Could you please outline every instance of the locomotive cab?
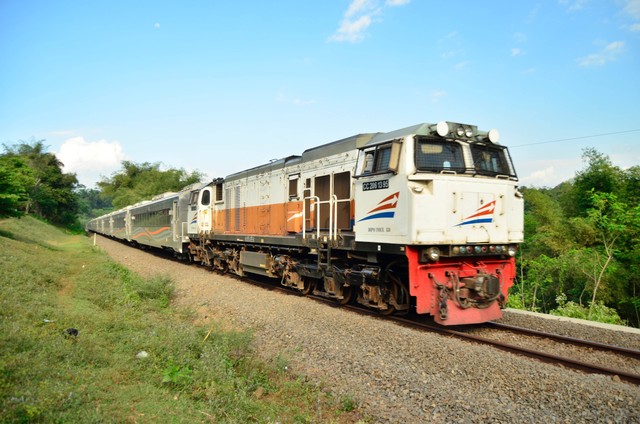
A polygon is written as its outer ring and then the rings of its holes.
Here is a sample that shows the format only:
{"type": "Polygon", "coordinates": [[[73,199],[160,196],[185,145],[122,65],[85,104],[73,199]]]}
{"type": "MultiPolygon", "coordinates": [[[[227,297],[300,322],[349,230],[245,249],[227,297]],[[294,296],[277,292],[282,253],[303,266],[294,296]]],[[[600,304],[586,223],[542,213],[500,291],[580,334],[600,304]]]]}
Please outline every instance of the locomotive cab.
{"type": "Polygon", "coordinates": [[[523,200],[517,189],[517,178],[507,149],[497,143],[499,136],[498,131],[481,132],[474,126],[448,122],[423,124],[378,136],[360,151],[358,167],[360,172],[356,177],[356,241],[363,244],[375,243],[374,248],[379,252],[403,250],[408,262],[408,289],[414,300],[417,313],[434,315],[436,322],[449,325],[480,322],[499,318],[515,275],[515,251],[523,236],[523,200]]]}

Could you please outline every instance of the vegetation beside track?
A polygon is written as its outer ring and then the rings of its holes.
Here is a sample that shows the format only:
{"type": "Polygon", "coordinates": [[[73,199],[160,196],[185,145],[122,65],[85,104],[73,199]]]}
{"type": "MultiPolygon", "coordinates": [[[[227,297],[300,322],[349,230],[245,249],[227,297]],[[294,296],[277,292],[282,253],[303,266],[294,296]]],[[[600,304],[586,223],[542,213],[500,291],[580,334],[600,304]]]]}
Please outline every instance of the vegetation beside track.
{"type": "Polygon", "coordinates": [[[350,422],[356,421],[350,399],[337,399],[328,392],[285,373],[277,357],[272,364],[262,362],[251,353],[251,333],[222,331],[215,327],[194,325],[189,311],[175,309],[170,303],[173,287],[169,278],[143,279],[112,261],[81,235],[71,235],[30,217],[0,221],[0,387],[0,415],[3,422],[350,422]]]}

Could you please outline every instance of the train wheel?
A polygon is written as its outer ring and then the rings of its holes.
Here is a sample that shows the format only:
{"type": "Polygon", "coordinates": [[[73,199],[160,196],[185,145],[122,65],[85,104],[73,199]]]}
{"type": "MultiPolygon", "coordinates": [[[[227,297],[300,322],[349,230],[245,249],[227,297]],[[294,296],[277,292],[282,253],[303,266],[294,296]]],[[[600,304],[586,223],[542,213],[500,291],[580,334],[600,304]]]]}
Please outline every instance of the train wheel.
{"type": "Polygon", "coordinates": [[[315,282],[313,279],[309,278],[304,278],[303,281],[303,287],[301,291],[302,294],[306,296],[313,293],[313,292],[315,288],[315,282]]]}
{"type": "Polygon", "coordinates": [[[342,290],[343,298],[338,300],[340,305],[344,305],[348,304],[351,300],[353,294],[353,290],[352,287],[343,287],[342,290]]]}

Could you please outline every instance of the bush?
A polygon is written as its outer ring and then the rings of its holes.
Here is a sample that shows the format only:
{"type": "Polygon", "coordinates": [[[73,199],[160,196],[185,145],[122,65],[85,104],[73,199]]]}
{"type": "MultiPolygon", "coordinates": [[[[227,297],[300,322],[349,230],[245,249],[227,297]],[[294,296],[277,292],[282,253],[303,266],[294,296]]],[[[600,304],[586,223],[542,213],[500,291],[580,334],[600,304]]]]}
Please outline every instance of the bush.
{"type": "Polygon", "coordinates": [[[587,320],[609,324],[622,325],[626,325],[626,322],[622,320],[615,309],[606,306],[601,302],[596,302],[588,307],[580,305],[572,301],[566,302],[566,296],[564,293],[555,298],[559,305],[557,309],[550,311],[551,315],[567,317],[587,320]]]}

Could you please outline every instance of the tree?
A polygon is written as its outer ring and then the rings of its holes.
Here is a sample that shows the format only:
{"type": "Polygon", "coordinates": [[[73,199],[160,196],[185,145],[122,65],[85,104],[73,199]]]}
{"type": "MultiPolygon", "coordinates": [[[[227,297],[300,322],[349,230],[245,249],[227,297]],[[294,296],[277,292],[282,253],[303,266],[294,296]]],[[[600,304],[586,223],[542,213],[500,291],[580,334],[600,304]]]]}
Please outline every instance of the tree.
{"type": "Polygon", "coordinates": [[[640,167],[636,166],[625,170],[613,165],[608,157],[592,149],[585,149],[583,156],[586,166],[571,180],[551,189],[522,189],[525,196],[525,241],[520,249],[519,262],[522,280],[511,290],[516,298],[509,304],[546,311],[572,308],[586,312],[585,316],[596,319],[615,315],[607,311],[614,307],[624,320],[640,327],[640,234],[640,167]]]}
{"type": "Polygon", "coordinates": [[[0,156],[0,216],[20,216],[25,209],[28,201],[28,188],[33,184],[33,175],[31,170],[23,159],[19,157],[14,157],[0,156]]]}
{"type": "Polygon", "coordinates": [[[616,195],[609,193],[592,193],[591,200],[593,207],[588,210],[586,221],[593,226],[596,239],[596,245],[593,251],[596,265],[590,277],[593,282],[593,291],[591,304],[594,305],[600,287],[604,280],[608,270],[618,253],[619,240],[626,238],[629,242],[636,240],[640,226],[640,205],[631,208],[626,204],[619,201],[616,195]]]}
{"type": "Polygon", "coordinates": [[[592,148],[588,148],[583,151],[583,160],[588,165],[586,169],[577,172],[574,180],[572,194],[573,202],[566,204],[570,216],[586,216],[588,210],[594,206],[593,203],[592,193],[612,193],[616,194],[622,189],[623,173],[620,168],[613,165],[608,157],[592,148]]]}
{"type": "Polygon", "coordinates": [[[162,163],[146,163],[139,164],[129,161],[122,161],[122,170],[115,173],[109,178],[104,178],[97,183],[103,195],[112,198],[113,206],[118,209],[142,200],[148,199],[155,195],[171,191],[178,191],[190,184],[200,181],[204,175],[198,171],[188,172],[183,169],[173,169],[161,170],[162,163]]]}
{"type": "Polygon", "coordinates": [[[20,160],[30,168],[31,178],[23,178],[27,196],[23,206],[25,214],[31,213],[57,224],[70,225],[76,223],[77,205],[74,189],[78,184],[76,175],[62,172],[63,165],[54,154],[46,152],[47,148],[44,144],[44,140],[28,142],[22,142],[13,146],[4,146],[6,151],[3,157],[7,160],[20,160]]]}
{"type": "Polygon", "coordinates": [[[102,195],[101,191],[95,188],[89,189],[82,185],[80,185],[75,191],[77,199],[80,224],[84,226],[85,223],[91,219],[108,213],[113,210],[111,198],[102,195]]]}

